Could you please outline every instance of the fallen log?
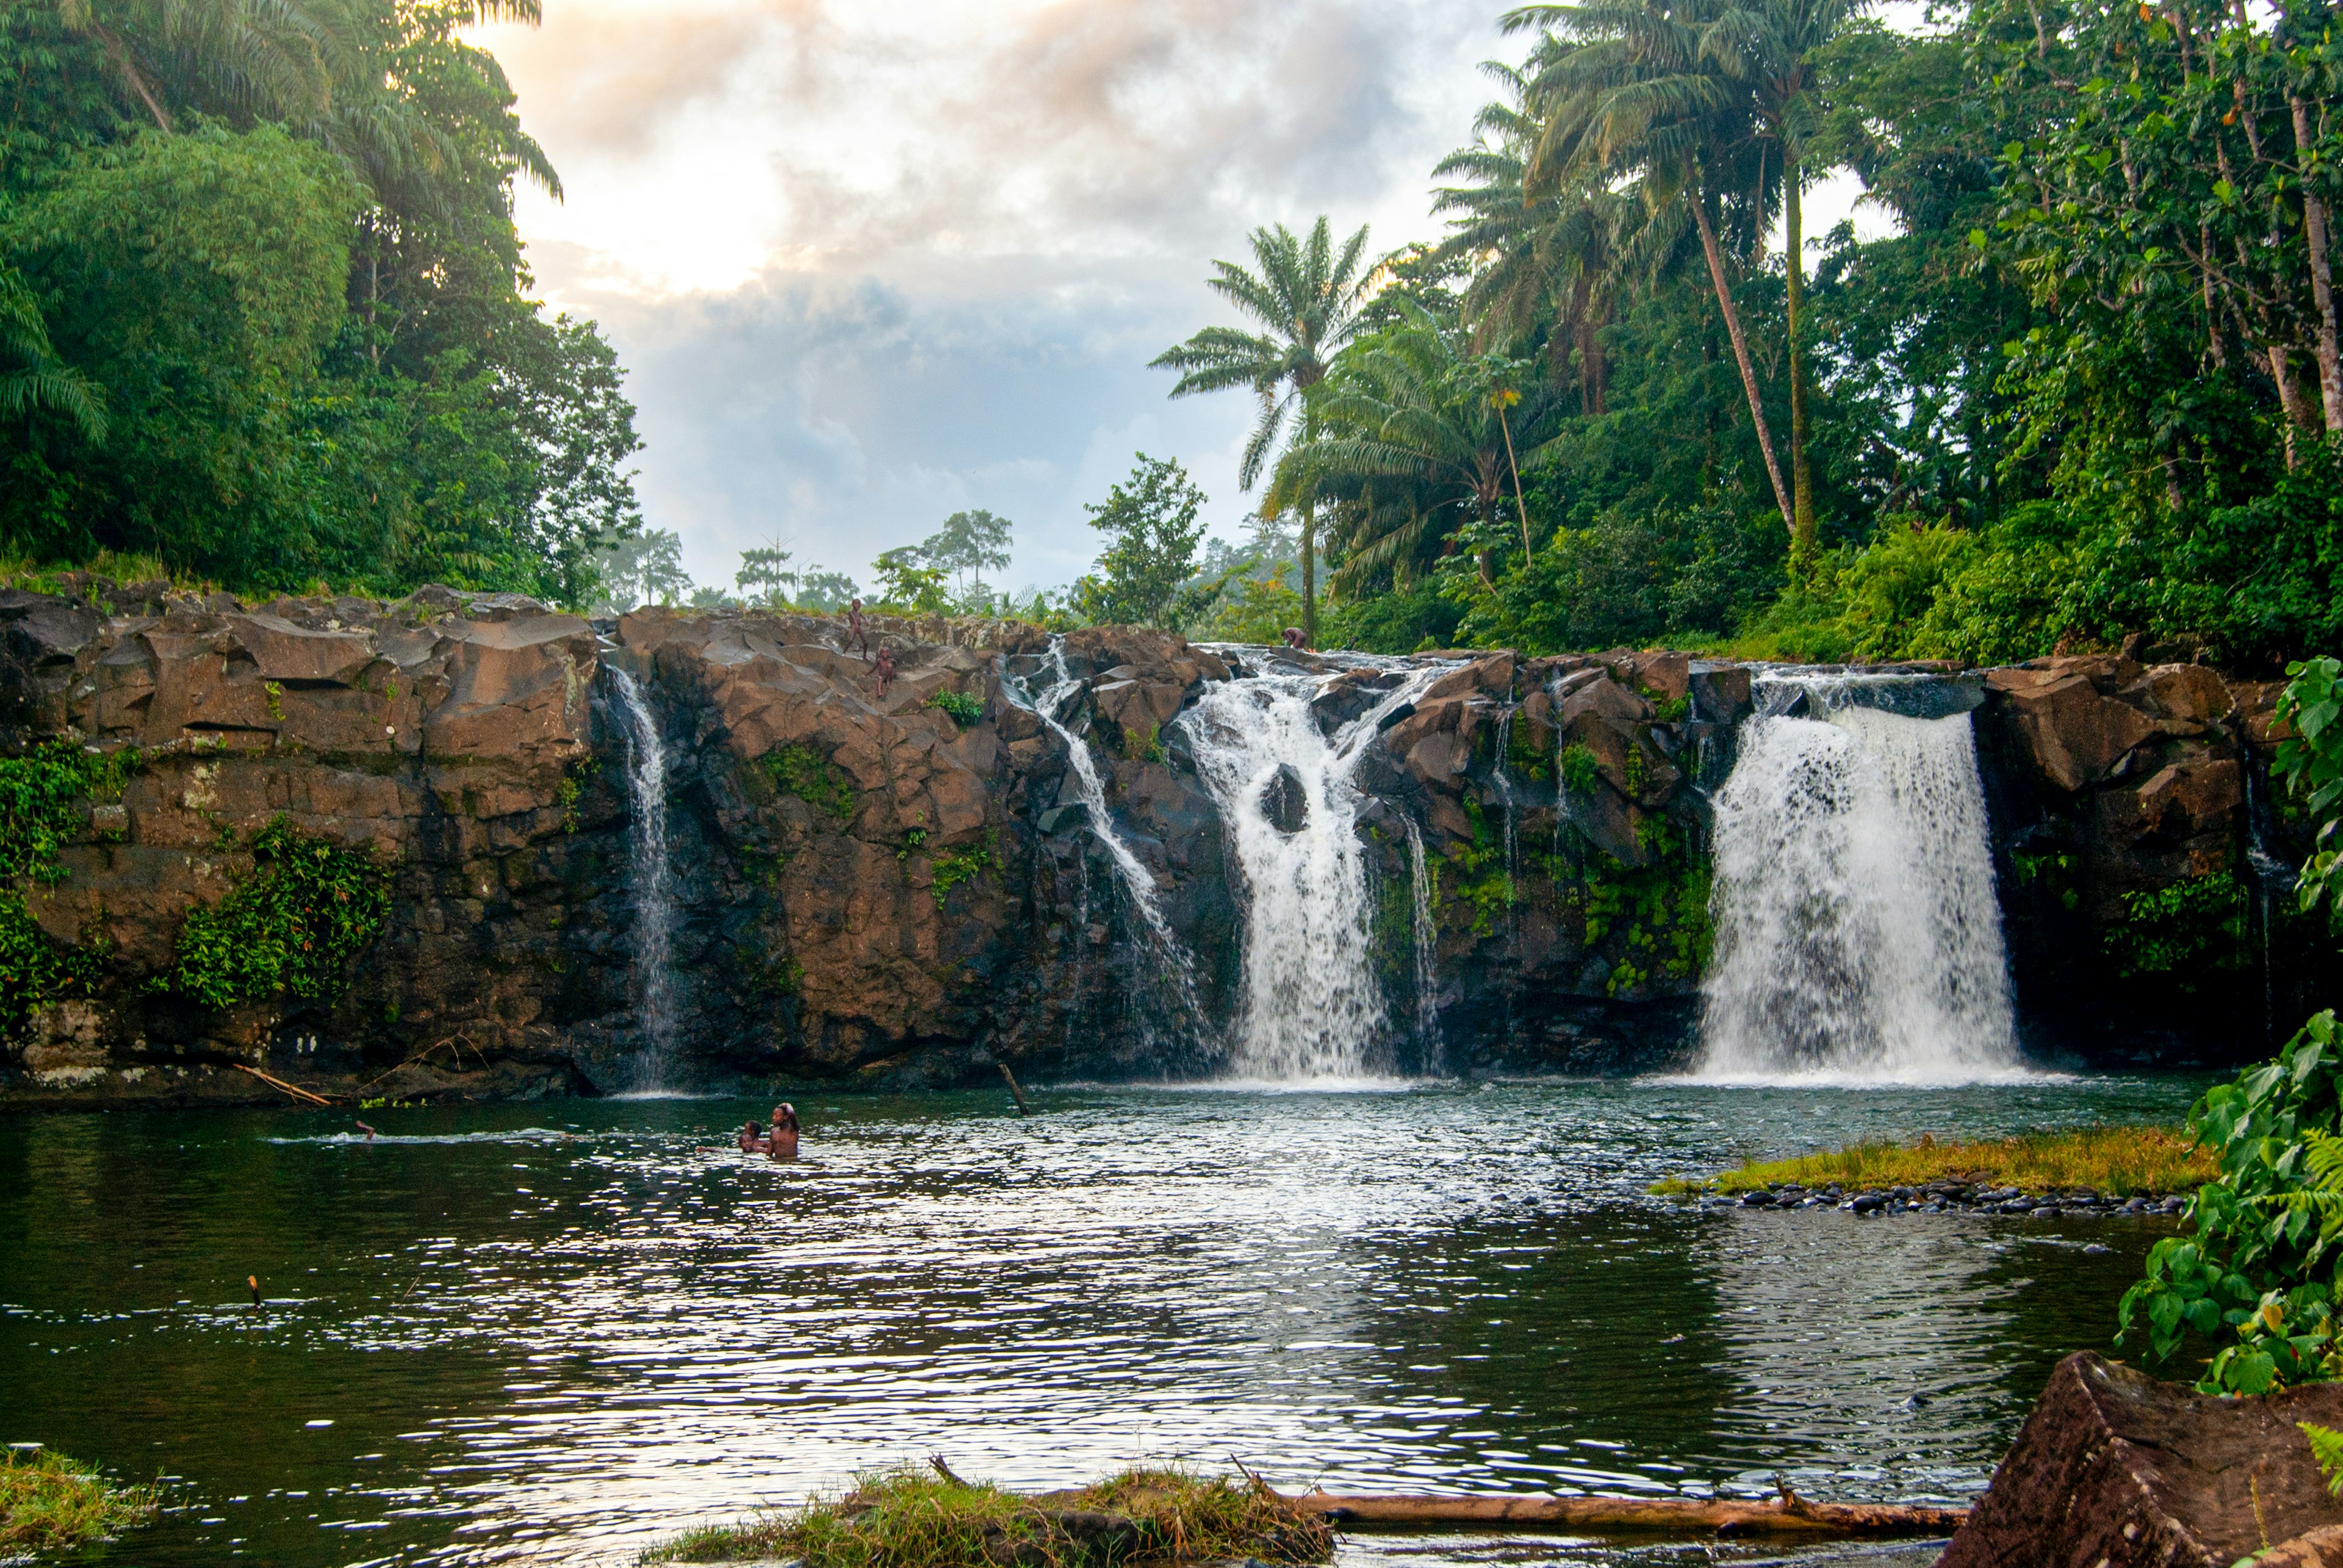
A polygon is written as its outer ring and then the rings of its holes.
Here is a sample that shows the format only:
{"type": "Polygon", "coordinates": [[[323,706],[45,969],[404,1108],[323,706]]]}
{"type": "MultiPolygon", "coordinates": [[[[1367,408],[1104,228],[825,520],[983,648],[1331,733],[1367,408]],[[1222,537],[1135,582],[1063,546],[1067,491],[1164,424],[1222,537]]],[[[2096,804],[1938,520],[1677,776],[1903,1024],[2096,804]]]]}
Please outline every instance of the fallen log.
{"type": "Polygon", "coordinates": [[[1951,1534],[1967,1516],[1964,1508],[1815,1503],[1791,1494],[1761,1502],[1668,1498],[1513,1496],[1360,1496],[1313,1492],[1285,1498],[1293,1508],[1344,1524],[1491,1524],[1588,1532],[1655,1530],[1735,1534],[1870,1536],[1951,1534]]]}

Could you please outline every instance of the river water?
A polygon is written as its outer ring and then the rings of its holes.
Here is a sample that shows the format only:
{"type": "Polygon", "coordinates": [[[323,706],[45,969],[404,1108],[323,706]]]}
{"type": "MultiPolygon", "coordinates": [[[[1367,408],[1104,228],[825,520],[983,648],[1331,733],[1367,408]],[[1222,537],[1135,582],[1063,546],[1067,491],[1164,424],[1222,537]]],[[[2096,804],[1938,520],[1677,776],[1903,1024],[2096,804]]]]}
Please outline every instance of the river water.
{"type": "MultiPolygon", "coordinates": [[[[1643,1195],[1661,1175],[1864,1138],[1973,1135],[2103,1119],[2177,1118],[2200,1085],[2139,1078],[1929,1091],[1758,1090],[1648,1082],[1426,1086],[1349,1094],[1060,1088],[1021,1121],[998,1095],[800,1099],[806,1158],[785,1167],[735,1153],[724,1134],[765,1104],[646,1099],[369,1112],[382,1137],[354,1141],[347,1112],[110,1113],[0,1118],[0,1441],[44,1442],[133,1477],[167,1476],[167,1517],[96,1559],[114,1564],[625,1562],[668,1533],[841,1485],[856,1468],[941,1452],[962,1473],[1029,1487],[1072,1483],[1135,1460],[1244,1461],[1282,1485],[1379,1490],[1769,1491],[1775,1472],[1825,1499],[1963,1499],[1981,1486],[2057,1355],[2107,1343],[2115,1299],[2137,1270],[2157,1222],[1687,1211],[1643,1195]]],[[[1359,1539],[1349,1561],[1710,1562],[1699,1550],[1359,1539]]]]}

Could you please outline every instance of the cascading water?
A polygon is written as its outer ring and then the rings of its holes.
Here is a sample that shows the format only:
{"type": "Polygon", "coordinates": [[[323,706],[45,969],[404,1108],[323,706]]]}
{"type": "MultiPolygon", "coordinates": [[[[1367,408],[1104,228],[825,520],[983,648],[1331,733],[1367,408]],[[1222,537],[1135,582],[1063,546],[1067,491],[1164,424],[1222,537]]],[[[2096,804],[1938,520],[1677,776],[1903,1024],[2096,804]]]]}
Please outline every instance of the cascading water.
{"type": "Polygon", "coordinates": [[[1912,678],[1763,678],[1758,681],[1759,714],[1743,729],[1734,771],[1715,798],[1715,954],[1704,989],[1704,1053],[1696,1077],[1725,1081],[1822,1081],[1950,1083],[2021,1076],[1983,795],[1969,714],[1917,718],[1873,704],[1919,690],[1912,678]],[[1801,695],[1812,718],[1788,715],[1801,695]]]}
{"type": "Polygon", "coordinates": [[[1011,678],[1002,679],[1002,691],[1011,700],[1034,713],[1063,745],[1087,812],[1091,831],[1106,851],[1111,865],[1169,968],[1172,982],[1192,1021],[1202,1028],[1202,1014],[1196,997],[1192,960],[1163,917],[1156,881],[1116,828],[1107,803],[1103,782],[1086,741],[1071,732],[1061,718],[1082,691],[1085,684],[1068,671],[1061,637],[1052,636],[1047,657],[1051,683],[1037,695],[1011,678]]]}
{"type": "Polygon", "coordinates": [[[1438,1074],[1444,1065],[1444,1050],[1439,1027],[1438,982],[1436,962],[1437,929],[1432,909],[1432,883],[1422,832],[1412,818],[1402,817],[1409,841],[1416,1004],[1416,1025],[1427,1073],[1438,1074]]]}
{"type": "Polygon", "coordinates": [[[1219,809],[1244,880],[1244,1009],[1230,1066],[1239,1079],[1286,1081],[1357,1078],[1366,1071],[1384,1023],[1386,1003],[1373,975],[1366,862],[1355,824],[1363,798],[1353,782],[1353,773],[1383,718],[1446,672],[1443,667],[1415,668],[1363,714],[1326,733],[1311,706],[1323,684],[1316,673],[1273,664],[1258,673],[1212,685],[1178,723],[1190,739],[1199,773],[1219,809]],[[1302,820],[1289,832],[1272,819],[1268,796],[1277,790],[1290,809],[1298,796],[1302,820]]]}
{"type": "Polygon", "coordinates": [[[608,666],[618,701],[627,749],[626,772],[630,799],[629,855],[636,921],[631,981],[646,1041],[634,1085],[639,1092],[664,1090],[676,1027],[670,942],[677,918],[673,873],[669,849],[666,787],[667,754],[658,726],[635,680],[616,664],[608,666]]]}

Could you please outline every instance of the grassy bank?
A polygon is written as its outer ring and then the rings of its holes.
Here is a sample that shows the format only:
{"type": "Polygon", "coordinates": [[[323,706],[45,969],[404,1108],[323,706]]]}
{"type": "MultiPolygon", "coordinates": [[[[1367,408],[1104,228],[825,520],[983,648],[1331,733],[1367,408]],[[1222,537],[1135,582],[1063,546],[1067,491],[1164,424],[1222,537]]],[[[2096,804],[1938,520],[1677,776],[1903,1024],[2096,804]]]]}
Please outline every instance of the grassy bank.
{"type": "Polygon", "coordinates": [[[155,1489],[149,1486],[123,1487],[108,1482],[93,1468],[44,1448],[28,1452],[11,1451],[0,1464],[0,1554],[69,1547],[107,1536],[148,1520],[156,1507],[155,1489]]]}
{"type": "Polygon", "coordinates": [[[1132,1469],[1088,1487],[1032,1497],[906,1468],[865,1476],[848,1496],[727,1526],[698,1529],[645,1554],[645,1563],[715,1563],[758,1558],[797,1558],[811,1568],[1101,1568],[1126,1562],[1174,1558],[1250,1557],[1286,1563],[1323,1563],[1332,1553],[1332,1533],[1322,1521],[1295,1513],[1272,1493],[1246,1481],[1162,1469],[1132,1469]]]}
{"type": "Polygon", "coordinates": [[[1877,1142],[1778,1161],[1755,1161],[1708,1178],[1675,1177],[1654,1185],[1653,1192],[1687,1197],[1711,1192],[1729,1194],[1795,1183],[1815,1191],[1834,1184],[1849,1192],[1951,1181],[2018,1188],[2028,1192],[2090,1192],[2117,1197],[2191,1191],[2217,1174],[2212,1155],[2176,1127],[2118,1126],[2035,1134],[1989,1141],[1940,1143],[1926,1136],[1910,1147],[1877,1142]]]}

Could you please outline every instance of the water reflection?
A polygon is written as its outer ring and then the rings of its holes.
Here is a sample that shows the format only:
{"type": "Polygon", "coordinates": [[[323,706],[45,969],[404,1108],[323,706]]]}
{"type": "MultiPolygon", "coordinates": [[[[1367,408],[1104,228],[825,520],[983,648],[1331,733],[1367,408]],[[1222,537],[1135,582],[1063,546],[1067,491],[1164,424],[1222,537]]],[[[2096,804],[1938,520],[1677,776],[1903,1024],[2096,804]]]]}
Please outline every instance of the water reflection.
{"type": "MultiPolygon", "coordinates": [[[[808,1102],[808,1158],[790,1167],[740,1157],[724,1141],[747,1104],[666,1101],[381,1112],[372,1144],[323,1113],[25,1117],[0,1123],[0,1440],[44,1440],[135,1474],[169,1473],[183,1510],[116,1554],[122,1563],[619,1562],[666,1532],[843,1483],[857,1467],[943,1451],[958,1467],[1020,1485],[1063,1484],[1137,1458],[1244,1459],[1285,1483],[1411,1490],[1762,1488],[1781,1469],[1818,1496],[1959,1496],[1980,1483],[2056,1353],[2103,1340],[2112,1302],[2150,1238],[2130,1224],[2074,1224],[2116,1251],[2088,1259],[2036,1222],[1681,1211],[1641,1195],[1653,1178],[1687,1164],[1868,1135],[1995,1131],[2084,1117],[2176,1115],[2196,1085],[2136,1081],[1936,1092],[1776,1093],[1628,1084],[1523,1085],[1363,1096],[1057,1091],[1025,1122],[991,1097],[808,1102]],[[247,1305],[244,1275],[259,1274],[269,1304],[247,1305]]],[[[1551,1542],[1539,1562],[1674,1562],[1551,1542]]]]}

